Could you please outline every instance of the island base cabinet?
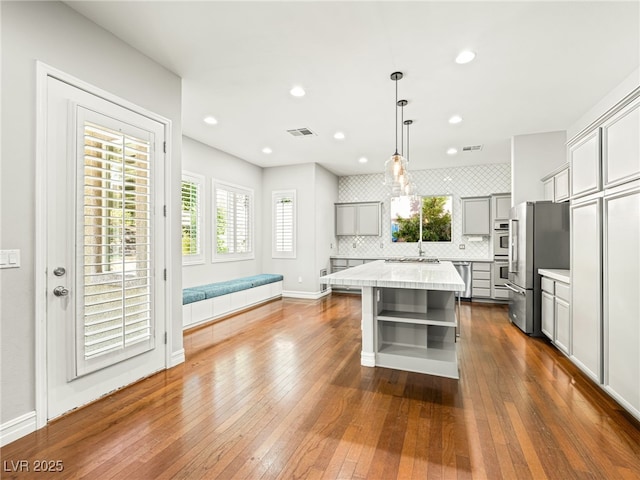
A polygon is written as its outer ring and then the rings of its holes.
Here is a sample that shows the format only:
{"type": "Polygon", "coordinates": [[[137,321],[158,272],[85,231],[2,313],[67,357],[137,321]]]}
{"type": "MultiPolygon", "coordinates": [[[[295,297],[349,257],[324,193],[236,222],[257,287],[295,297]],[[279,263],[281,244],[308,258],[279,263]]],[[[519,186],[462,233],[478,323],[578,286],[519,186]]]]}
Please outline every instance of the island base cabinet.
{"type": "Polygon", "coordinates": [[[640,188],[640,182],[634,182],[626,189],[621,189],[613,194],[606,194],[604,200],[604,286],[604,386],[606,390],[640,420],[640,273],[638,267],[640,263],[640,188]]]}
{"type": "Polygon", "coordinates": [[[376,355],[375,365],[384,367],[459,379],[456,341],[457,323],[454,292],[411,289],[380,288],[375,290],[375,310],[376,338],[374,342],[376,355]]]}

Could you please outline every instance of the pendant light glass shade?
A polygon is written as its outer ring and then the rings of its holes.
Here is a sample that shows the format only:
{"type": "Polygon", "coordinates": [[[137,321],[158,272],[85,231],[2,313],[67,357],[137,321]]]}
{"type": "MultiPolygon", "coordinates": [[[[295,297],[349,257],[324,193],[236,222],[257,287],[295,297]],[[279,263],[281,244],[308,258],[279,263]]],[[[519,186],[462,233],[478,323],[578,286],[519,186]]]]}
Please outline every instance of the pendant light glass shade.
{"type": "Polygon", "coordinates": [[[395,108],[395,152],[385,163],[385,185],[391,189],[391,196],[396,196],[403,195],[403,190],[408,181],[408,176],[407,161],[402,155],[398,153],[397,134],[398,127],[397,122],[397,112],[398,102],[397,83],[404,75],[400,72],[393,72],[390,78],[396,83],[395,108]]]}

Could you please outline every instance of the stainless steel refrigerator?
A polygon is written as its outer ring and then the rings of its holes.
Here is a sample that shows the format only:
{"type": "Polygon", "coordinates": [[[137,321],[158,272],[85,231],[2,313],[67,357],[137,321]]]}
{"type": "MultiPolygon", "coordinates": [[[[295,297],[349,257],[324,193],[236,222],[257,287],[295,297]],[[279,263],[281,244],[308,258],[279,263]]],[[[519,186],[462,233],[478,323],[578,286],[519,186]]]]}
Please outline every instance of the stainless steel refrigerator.
{"type": "Polygon", "coordinates": [[[509,309],[509,319],[525,333],[534,336],[541,336],[541,281],[538,268],[569,269],[570,261],[570,229],[569,204],[542,201],[521,203],[511,209],[509,224],[509,281],[504,285],[510,290],[509,309]]]}

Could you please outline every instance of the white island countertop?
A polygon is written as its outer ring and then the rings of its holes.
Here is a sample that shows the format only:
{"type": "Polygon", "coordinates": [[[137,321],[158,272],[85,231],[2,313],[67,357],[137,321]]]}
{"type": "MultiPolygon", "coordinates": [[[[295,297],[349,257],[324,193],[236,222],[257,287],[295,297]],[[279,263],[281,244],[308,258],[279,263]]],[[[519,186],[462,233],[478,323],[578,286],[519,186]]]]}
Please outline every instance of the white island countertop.
{"type": "Polygon", "coordinates": [[[331,285],[363,287],[379,287],[452,291],[464,291],[465,285],[462,279],[451,262],[445,261],[438,263],[427,263],[411,262],[401,263],[378,260],[321,277],[319,282],[331,285]]]}
{"type": "Polygon", "coordinates": [[[552,279],[569,284],[570,282],[570,270],[564,269],[545,269],[539,268],[538,272],[541,276],[545,276],[552,279]]]}

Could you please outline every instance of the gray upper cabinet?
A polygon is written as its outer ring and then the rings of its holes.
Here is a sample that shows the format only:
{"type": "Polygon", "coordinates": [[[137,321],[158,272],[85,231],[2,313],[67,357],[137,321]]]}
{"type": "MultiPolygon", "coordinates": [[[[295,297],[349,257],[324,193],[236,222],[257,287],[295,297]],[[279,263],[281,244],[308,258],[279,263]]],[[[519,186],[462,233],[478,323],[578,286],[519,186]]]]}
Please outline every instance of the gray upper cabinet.
{"type": "Polygon", "coordinates": [[[600,145],[600,129],[597,128],[569,147],[570,174],[571,182],[571,194],[574,199],[601,190],[601,168],[600,145]]]}
{"type": "Polygon", "coordinates": [[[615,115],[602,126],[603,187],[607,188],[636,179],[640,177],[640,98],[638,98],[615,115]]]}
{"type": "Polygon", "coordinates": [[[491,209],[491,197],[467,197],[461,198],[462,212],[462,235],[489,235],[491,231],[490,219],[491,209]]]}
{"type": "Polygon", "coordinates": [[[364,202],[362,203],[350,203],[336,204],[336,236],[353,236],[357,235],[366,236],[379,236],[381,233],[381,206],[380,202],[364,202]]]}
{"type": "Polygon", "coordinates": [[[495,194],[491,196],[492,210],[492,217],[494,221],[499,220],[508,220],[510,215],[511,203],[511,194],[495,194]]]}

